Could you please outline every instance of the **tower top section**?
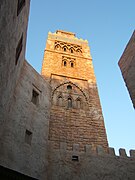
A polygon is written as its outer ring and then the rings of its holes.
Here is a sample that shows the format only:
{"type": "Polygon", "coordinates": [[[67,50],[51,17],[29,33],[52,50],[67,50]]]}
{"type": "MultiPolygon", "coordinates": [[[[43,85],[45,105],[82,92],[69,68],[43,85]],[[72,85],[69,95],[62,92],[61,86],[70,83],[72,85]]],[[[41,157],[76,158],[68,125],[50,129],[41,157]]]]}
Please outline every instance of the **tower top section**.
{"type": "Polygon", "coordinates": [[[57,31],[53,33],[51,32],[48,33],[48,39],[52,39],[65,41],[69,41],[76,44],[87,44],[88,46],[88,41],[86,40],[81,39],[83,38],[77,38],[75,33],[70,32],[61,30],[55,30],[57,31]]]}
{"type": "Polygon", "coordinates": [[[65,31],[61,30],[57,30],[56,33],[56,34],[61,35],[67,37],[75,37],[76,36],[75,33],[65,31]]]}
{"type": "Polygon", "coordinates": [[[61,30],[55,30],[57,31],[53,33],[49,31],[46,46],[46,47],[45,51],[52,50],[50,51],[55,51],[55,52],[64,54],[72,56],[80,56],[84,58],[86,58],[92,60],[92,58],[90,54],[90,50],[89,45],[87,40],[83,40],[82,38],[77,38],[75,34],[75,33],[65,31],[61,30]]]}

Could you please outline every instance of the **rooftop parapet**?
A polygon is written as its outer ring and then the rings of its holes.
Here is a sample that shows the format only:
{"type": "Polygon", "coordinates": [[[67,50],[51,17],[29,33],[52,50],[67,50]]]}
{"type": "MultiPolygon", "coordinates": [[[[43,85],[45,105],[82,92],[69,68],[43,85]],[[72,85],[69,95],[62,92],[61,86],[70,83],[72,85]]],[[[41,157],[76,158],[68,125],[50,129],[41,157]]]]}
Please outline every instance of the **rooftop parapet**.
{"type": "Polygon", "coordinates": [[[70,41],[74,43],[88,44],[88,41],[86,40],[81,39],[83,38],[77,38],[75,34],[75,33],[65,31],[59,30],[57,30],[57,31],[53,33],[49,31],[48,34],[48,38],[55,39],[59,40],[70,41]]]}
{"type": "MultiPolygon", "coordinates": [[[[80,151],[80,149],[79,144],[73,144],[73,148],[71,152],[70,150],[71,154],[78,156],[80,155],[84,155],[83,154],[87,156],[88,155],[92,155],[107,156],[113,157],[128,158],[135,158],[135,150],[133,150],[133,149],[129,151],[129,155],[131,156],[127,156],[126,150],[122,148],[119,149],[119,155],[116,155],[115,153],[115,149],[111,147],[108,148],[108,152],[107,153],[101,145],[99,145],[95,148],[97,149],[93,149],[92,145],[85,145],[84,150],[85,150],[84,152],[80,151]]],[[[66,149],[67,147],[67,143],[63,142],[61,142],[60,145],[60,151],[61,153],[70,152],[66,149]]]]}
{"type": "Polygon", "coordinates": [[[75,33],[65,31],[61,30],[57,30],[56,33],[57,34],[68,37],[75,37],[76,36],[75,33]]]}

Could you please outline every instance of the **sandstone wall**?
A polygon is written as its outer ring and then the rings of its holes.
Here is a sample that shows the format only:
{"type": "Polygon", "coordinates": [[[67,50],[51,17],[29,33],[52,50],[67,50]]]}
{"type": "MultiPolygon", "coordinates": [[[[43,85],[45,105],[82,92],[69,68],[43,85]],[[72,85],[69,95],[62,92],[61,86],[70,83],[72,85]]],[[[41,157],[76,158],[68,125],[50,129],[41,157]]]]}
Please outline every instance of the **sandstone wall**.
{"type": "Polygon", "coordinates": [[[59,148],[61,142],[67,142],[68,149],[71,150],[73,143],[79,143],[82,151],[84,151],[84,144],[91,144],[94,149],[96,148],[96,145],[102,145],[107,150],[108,144],[104,125],[104,121],[98,93],[94,71],[92,63],[92,59],[90,53],[90,49],[86,40],[76,38],[74,33],[59,30],[54,33],[49,33],[46,45],[43,62],[42,69],[42,76],[50,83],[51,87],[51,109],[49,129],[49,139],[52,143],[54,148],[59,148]],[[69,100],[72,101],[72,108],[68,107],[69,100]]]}
{"type": "Polygon", "coordinates": [[[11,98],[12,105],[7,113],[8,115],[8,119],[4,125],[2,133],[0,139],[0,164],[5,167],[7,167],[40,180],[42,175],[46,180],[47,152],[48,130],[48,124],[50,113],[49,111],[50,107],[50,89],[48,85],[40,75],[25,61],[24,62],[21,72],[20,77],[15,88],[13,97],[11,98]],[[33,88],[38,94],[38,101],[34,105],[35,101],[32,100],[33,94],[33,88]]]}
{"type": "Polygon", "coordinates": [[[133,103],[134,109],[135,107],[135,30],[132,36],[123,53],[119,61],[119,63],[118,63],[121,70],[122,74],[123,77],[128,90],[132,101],[133,103]]]}

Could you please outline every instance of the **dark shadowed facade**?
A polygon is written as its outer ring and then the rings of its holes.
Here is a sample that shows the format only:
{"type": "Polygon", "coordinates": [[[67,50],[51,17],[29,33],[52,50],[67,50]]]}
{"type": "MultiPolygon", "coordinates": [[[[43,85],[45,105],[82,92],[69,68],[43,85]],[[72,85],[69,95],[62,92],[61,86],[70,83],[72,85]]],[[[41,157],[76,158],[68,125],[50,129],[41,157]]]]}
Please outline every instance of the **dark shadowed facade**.
{"type": "Polygon", "coordinates": [[[135,109],[135,31],[134,31],[124,51],[119,61],[119,63],[118,63],[121,70],[122,75],[123,77],[128,90],[134,107],[135,109]]]}

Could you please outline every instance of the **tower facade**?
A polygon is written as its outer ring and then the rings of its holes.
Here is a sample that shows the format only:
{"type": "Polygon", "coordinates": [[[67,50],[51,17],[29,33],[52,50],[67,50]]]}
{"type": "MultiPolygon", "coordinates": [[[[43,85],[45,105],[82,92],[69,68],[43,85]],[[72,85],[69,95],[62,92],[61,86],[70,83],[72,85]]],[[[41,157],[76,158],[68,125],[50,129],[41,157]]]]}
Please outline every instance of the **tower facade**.
{"type": "Polygon", "coordinates": [[[51,109],[49,125],[49,142],[54,149],[59,149],[61,143],[67,143],[67,150],[72,150],[73,144],[79,144],[80,151],[84,151],[85,145],[90,145],[94,151],[97,145],[101,145],[107,152],[108,145],[102,112],[98,93],[95,75],[94,73],[90,51],[87,41],[80,39],[76,38],[74,33],[59,30],[54,33],[49,33],[46,45],[43,62],[42,69],[42,76],[50,83],[51,87],[51,109]]]}

